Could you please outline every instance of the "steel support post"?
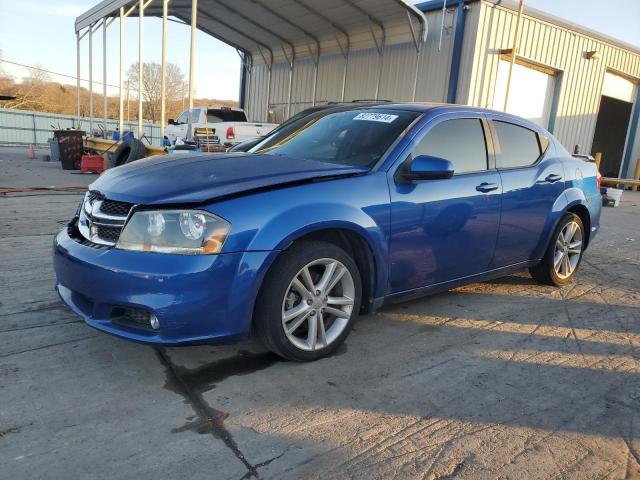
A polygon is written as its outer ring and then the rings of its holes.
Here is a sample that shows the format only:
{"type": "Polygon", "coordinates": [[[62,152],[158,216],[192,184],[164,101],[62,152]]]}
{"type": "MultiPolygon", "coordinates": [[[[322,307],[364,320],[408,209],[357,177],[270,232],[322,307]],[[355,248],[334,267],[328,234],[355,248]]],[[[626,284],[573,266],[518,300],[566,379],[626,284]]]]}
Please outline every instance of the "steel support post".
{"type": "Polygon", "coordinates": [[[192,0],[191,13],[191,27],[190,50],[189,79],[188,102],[188,107],[189,111],[188,116],[188,120],[187,139],[191,139],[193,134],[192,129],[193,118],[192,117],[193,112],[194,92],[195,64],[195,52],[196,40],[197,24],[198,0],[192,0]]]}
{"type": "Polygon", "coordinates": [[[77,72],[76,85],[77,89],[76,96],[76,111],[77,123],[76,128],[80,129],[80,114],[81,116],[80,107],[80,92],[81,84],[80,80],[81,76],[81,64],[80,39],[80,33],[76,31],[76,50],[77,72]]]}
{"type": "Polygon", "coordinates": [[[93,24],[89,28],[89,130],[88,135],[91,136],[93,135],[93,73],[92,50],[93,24]]]}
{"type": "Polygon", "coordinates": [[[166,119],[166,61],[167,39],[167,27],[168,5],[168,0],[163,0],[162,30],[162,42],[161,77],[161,104],[160,127],[160,134],[161,144],[164,139],[166,119]]]}
{"type": "Polygon", "coordinates": [[[104,135],[107,139],[107,110],[108,106],[107,91],[107,23],[106,18],[103,18],[102,30],[103,36],[103,119],[104,135]]]}
{"type": "Polygon", "coordinates": [[[144,43],[144,0],[139,0],[139,34],[138,79],[138,138],[141,139],[144,133],[143,118],[143,96],[142,92],[143,74],[143,66],[144,57],[143,59],[144,43]]]}
{"type": "Polygon", "coordinates": [[[118,127],[120,136],[122,136],[124,129],[124,108],[123,89],[124,83],[124,52],[125,46],[124,23],[125,18],[124,13],[124,7],[121,7],[119,11],[119,83],[119,118],[118,127]]]}
{"type": "Polygon", "coordinates": [[[512,51],[511,54],[511,59],[508,74],[506,87],[505,91],[505,95],[503,111],[506,112],[507,108],[510,90],[512,75],[513,68],[516,62],[517,50],[519,39],[521,25],[521,21],[524,7],[524,0],[520,0],[516,23],[515,32],[512,51]]]}

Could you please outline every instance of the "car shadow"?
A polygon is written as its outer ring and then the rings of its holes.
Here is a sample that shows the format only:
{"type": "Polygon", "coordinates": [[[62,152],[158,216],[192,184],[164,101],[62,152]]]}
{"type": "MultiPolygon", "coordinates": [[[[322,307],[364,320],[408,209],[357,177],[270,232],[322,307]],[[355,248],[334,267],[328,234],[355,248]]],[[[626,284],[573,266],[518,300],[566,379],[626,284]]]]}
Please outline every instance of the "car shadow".
{"type": "Polygon", "coordinates": [[[640,350],[630,338],[640,334],[640,308],[617,305],[611,306],[584,300],[568,303],[561,299],[458,292],[454,291],[400,305],[391,306],[359,319],[341,354],[306,364],[283,361],[266,354],[256,341],[233,346],[167,349],[167,354],[193,389],[212,402],[223,393],[227,398],[244,397],[259,390],[259,396],[243,408],[253,409],[279,409],[302,404],[326,409],[367,411],[388,414],[449,419],[491,425],[495,424],[616,437],[627,431],[630,418],[640,419],[640,350]],[[219,368],[226,368],[229,375],[220,375],[219,368]],[[236,362],[247,367],[227,368],[236,362]],[[267,357],[265,365],[255,360],[267,357]]]}

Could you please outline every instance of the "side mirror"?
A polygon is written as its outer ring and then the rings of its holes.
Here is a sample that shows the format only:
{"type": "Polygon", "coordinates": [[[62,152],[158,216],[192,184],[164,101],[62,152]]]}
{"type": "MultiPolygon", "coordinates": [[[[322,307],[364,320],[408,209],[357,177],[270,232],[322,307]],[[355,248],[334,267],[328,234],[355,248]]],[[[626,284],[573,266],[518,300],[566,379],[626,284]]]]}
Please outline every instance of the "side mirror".
{"type": "Polygon", "coordinates": [[[425,155],[420,155],[413,158],[408,165],[403,166],[399,171],[400,179],[409,182],[423,180],[447,179],[452,177],[454,173],[454,168],[452,163],[448,160],[437,157],[425,155]]]}
{"type": "Polygon", "coordinates": [[[170,118],[169,120],[168,118],[168,124],[171,125],[175,125],[176,123],[174,119],[170,118]]]}

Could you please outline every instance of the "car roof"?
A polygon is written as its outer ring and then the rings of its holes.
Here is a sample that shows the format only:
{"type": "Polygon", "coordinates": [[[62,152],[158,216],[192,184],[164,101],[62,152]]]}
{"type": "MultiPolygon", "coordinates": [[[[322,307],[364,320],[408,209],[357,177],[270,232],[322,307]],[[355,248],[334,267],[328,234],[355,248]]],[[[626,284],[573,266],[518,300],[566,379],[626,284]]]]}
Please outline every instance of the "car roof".
{"type": "MultiPolygon", "coordinates": [[[[383,110],[408,111],[420,113],[428,113],[439,114],[461,112],[469,113],[469,112],[481,114],[490,114],[498,116],[503,119],[526,126],[536,131],[544,132],[545,130],[531,121],[516,115],[500,111],[490,109],[457,104],[429,102],[406,102],[402,103],[380,103],[376,104],[368,103],[348,104],[344,106],[350,106],[354,109],[371,108],[378,110],[383,110]]],[[[349,108],[343,108],[344,111],[349,108]]]]}
{"type": "Polygon", "coordinates": [[[424,113],[432,111],[438,111],[439,113],[454,112],[458,111],[484,113],[493,113],[512,117],[521,121],[521,117],[498,111],[485,108],[475,107],[465,105],[433,102],[391,102],[390,101],[356,101],[349,103],[332,103],[314,106],[304,110],[309,112],[309,114],[320,111],[331,110],[338,110],[345,111],[353,109],[372,108],[387,110],[400,110],[424,113]]]}
{"type": "Polygon", "coordinates": [[[396,103],[383,100],[377,101],[373,100],[359,101],[357,100],[352,102],[338,103],[331,103],[314,106],[302,111],[310,115],[321,112],[325,113],[338,112],[369,108],[379,110],[407,111],[421,113],[430,113],[439,114],[461,112],[487,114],[497,115],[505,120],[509,120],[540,132],[546,132],[543,128],[524,118],[504,112],[490,109],[457,104],[430,102],[398,102],[396,103]]]}

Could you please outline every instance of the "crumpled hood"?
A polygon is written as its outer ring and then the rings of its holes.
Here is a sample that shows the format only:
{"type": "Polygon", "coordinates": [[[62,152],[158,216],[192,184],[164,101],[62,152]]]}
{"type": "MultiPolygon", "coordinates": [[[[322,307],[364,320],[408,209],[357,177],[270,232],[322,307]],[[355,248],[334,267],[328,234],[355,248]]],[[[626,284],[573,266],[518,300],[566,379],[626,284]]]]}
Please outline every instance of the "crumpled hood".
{"type": "Polygon", "coordinates": [[[239,152],[224,154],[182,154],[157,156],[139,160],[107,171],[88,187],[93,191],[98,191],[110,199],[137,204],[154,204],[199,203],[230,195],[257,190],[280,185],[332,176],[347,176],[367,173],[366,168],[344,166],[312,160],[271,155],[251,154],[239,152]]]}

